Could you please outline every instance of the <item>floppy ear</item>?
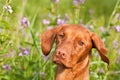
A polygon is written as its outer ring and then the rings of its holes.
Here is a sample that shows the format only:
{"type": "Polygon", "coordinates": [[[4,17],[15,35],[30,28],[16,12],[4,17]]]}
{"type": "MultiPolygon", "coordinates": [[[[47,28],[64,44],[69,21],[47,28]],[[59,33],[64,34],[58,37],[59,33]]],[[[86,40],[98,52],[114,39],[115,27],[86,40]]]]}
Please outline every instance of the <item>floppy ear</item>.
{"type": "Polygon", "coordinates": [[[46,30],[46,31],[42,33],[41,38],[41,45],[42,51],[44,55],[48,55],[50,52],[54,42],[57,30],[57,28],[53,28],[49,30],[46,30]]]}
{"type": "Polygon", "coordinates": [[[109,66],[109,60],[106,56],[107,52],[107,50],[103,42],[100,38],[100,37],[96,35],[96,34],[91,32],[91,37],[93,44],[93,48],[96,48],[97,49],[102,60],[108,64],[109,66]]]}

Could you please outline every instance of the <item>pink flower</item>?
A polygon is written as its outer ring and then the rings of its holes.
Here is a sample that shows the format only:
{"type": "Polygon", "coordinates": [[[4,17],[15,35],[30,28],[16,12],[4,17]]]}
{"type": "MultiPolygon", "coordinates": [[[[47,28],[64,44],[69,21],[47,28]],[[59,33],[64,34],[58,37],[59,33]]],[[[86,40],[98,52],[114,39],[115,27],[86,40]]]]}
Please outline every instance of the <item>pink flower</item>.
{"type": "Polygon", "coordinates": [[[76,6],[78,6],[80,4],[84,4],[85,0],[73,0],[73,4],[76,6]]]}
{"type": "Polygon", "coordinates": [[[95,13],[94,12],[94,9],[90,9],[89,12],[91,14],[95,13]]]}
{"type": "Polygon", "coordinates": [[[117,32],[120,32],[120,26],[116,26],[115,28],[117,32]]]}
{"type": "Polygon", "coordinates": [[[99,71],[99,73],[104,73],[105,72],[103,68],[100,68],[99,71]]]}
{"type": "Polygon", "coordinates": [[[20,48],[20,54],[19,52],[18,56],[29,55],[30,55],[30,50],[27,46],[27,48],[21,48],[20,46],[19,50],[20,48]]]}
{"type": "Polygon", "coordinates": [[[24,55],[29,55],[30,54],[30,50],[27,48],[25,48],[23,52],[24,55]]]}
{"type": "Polygon", "coordinates": [[[57,24],[60,25],[64,24],[65,22],[65,20],[63,19],[57,19],[57,24]]]}
{"type": "Polygon", "coordinates": [[[69,20],[69,15],[66,13],[64,16],[64,18],[61,18],[61,15],[58,15],[57,18],[57,25],[61,25],[67,23],[69,20]]]}
{"type": "Polygon", "coordinates": [[[45,25],[49,25],[50,23],[50,21],[45,19],[43,19],[43,24],[45,25]]]}
{"type": "Polygon", "coordinates": [[[104,27],[100,27],[100,31],[103,32],[105,32],[105,28],[104,27]]]}
{"type": "Polygon", "coordinates": [[[116,64],[119,64],[120,62],[120,54],[116,59],[116,64]]]}
{"type": "Polygon", "coordinates": [[[10,65],[6,64],[2,66],[2,69],[6,70],[10,70],[11,69],[10,65]]]}
{"type": "Polygon", "coordinates": [[[58,2],[59,4],[59,0],[53,0],[53,2],[57,4],[58,2]]]}
{"type": "Polygon", "coordinates": [[[24,17],[21,19],[21,24],[23,27],[27,27],[30,26],[30,22],[29,22],[28,18],[24,17]]]}
{"type": "Polygon", "coordinates": [[[116,48],[117,48],[119,43],[117,42],[119,41],[115,40],[113,42],[113,47],[116,48]]]}
{"type": "Polygon", "coordinates": [[[118,50],[118,54],[120,55],[120,47],[118,50]]]}

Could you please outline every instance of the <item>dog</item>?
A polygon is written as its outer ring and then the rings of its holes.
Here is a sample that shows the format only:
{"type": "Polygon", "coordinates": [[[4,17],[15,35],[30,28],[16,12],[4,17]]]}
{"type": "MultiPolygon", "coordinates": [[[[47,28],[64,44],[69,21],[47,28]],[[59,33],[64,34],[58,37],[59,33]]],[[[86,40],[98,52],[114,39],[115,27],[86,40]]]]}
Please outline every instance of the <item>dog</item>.
{"type": "Polygon", "coordinates": [[[101,59],[109,65],[109,60],[106,56],[107,50],[104,43],[103,42],[100,38],[100,37],[96,35],[96,34],[92,32],[88,29],[83,26],[84,25],[70,24],[64,24],[46,31],[42,33],[41,38],[41,45],[42,51],[45,56],[47,56],[50,52],[55,41],[56,43],[56,47],[53,56],[53,61],[56,65],[57,63],[57,68],[55,78],[55,80],[89,80],[89,67],[90,63],[91,53],[92,48],[96,48],[100,55],[101,59]]]}

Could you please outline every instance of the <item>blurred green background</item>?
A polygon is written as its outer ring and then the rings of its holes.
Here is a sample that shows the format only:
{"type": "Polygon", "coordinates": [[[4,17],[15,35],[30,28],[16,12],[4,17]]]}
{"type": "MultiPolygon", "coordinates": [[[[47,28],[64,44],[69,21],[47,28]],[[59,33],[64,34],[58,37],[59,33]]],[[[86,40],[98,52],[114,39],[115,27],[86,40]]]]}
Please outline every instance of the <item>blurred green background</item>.
{"type": "Polygon", "coordinates": [[[90,80],[120,80],[120,0],[0,0],[0,80],[54,80],[55,69],[56,67],[57,66],[52,63],[52,54],[54,51],[54,46],[53,48],[50,55],[46,57],[42,55],[41,46],[40,48],[41,41],[40,43],[41,36],[40,38],[41,33],[47,29],[49,29],[65,23],[74,24],[83,24],[89,28],[89,29],[97,34],[102,38],[105,43],[107,48],[108,48],[108,53],[107,55],[110,60],[110,64],[108,69],[107,66],[104,62],[102,62],[99,56],[97,51],[94,49],[92,51],[92,58],[90,68],[90,80]]]}

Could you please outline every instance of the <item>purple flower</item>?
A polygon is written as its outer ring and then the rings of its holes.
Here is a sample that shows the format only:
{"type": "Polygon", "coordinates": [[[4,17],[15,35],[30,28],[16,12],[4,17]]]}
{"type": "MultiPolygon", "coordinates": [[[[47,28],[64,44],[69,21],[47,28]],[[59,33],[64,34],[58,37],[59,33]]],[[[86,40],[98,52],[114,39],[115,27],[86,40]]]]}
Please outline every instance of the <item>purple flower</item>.
{"type": "Polygon", "coordinates": [[[57,4],[59,1],[60,0],[53,0],[53,2],[57,4]]]}
{"type": "Polygon", "coordinates": [[[23,52],[24,55],[29,55],[30,54],[30,50],[27,48],[25,48],[23,52]]]}
{"type": "Polygon", "coordinates": [[[20,54],[19,52],[18,56],[29,55],[30,53],[30,49],[28,48],[19,48],[20,50],[20,54]]]}
{"type": "Polygon", "coordinates": [[[95,13],[94,12],[94,9],[90,9],[89,12],[91,14],[95,13]]]}
{"type": "Polygon", "coordinates": [[[62,17],[61,19],[61,15],[58,15],[57,18],[57,25],[61,25],[68,22],[69,20],[69,15],[66,13],[63,19],[62,17]]]}
{"type": "Polygon", "coordinates": [[[105,72],[103,68],[100,68],[99,71],[99,73],[104,73],[105,72]]]}
{"type": "Polygon", "coordinates": [[[49,25],[50,23],[50,21],[45,19],[43,19],[43,24],[45,25],[49,25]]]}
{"type": "Polygon", "coordinates": [[[85,0],[79,0],[81,4],[84,4],[85,0]]]}
{"type": "Polygon", "coordinates": [[[100,27],[100,31],[103,32],[105,32],[105,28],[104,27],[100,27]]]}
{"type": "Polygon", "coordinates": [[[120,60],[120,54],[116,59],[116,64],[119,64],[120,60]]]}
{"type": "Polygon", "coordinates": [[[21,19],[21,24],[23,27],[27,27],[30,26],[30,22],[29,22],[28,18],[24,17],[21,19]]]}
{"type": "Polygon", "coordinates": [[[65,23],[65,20],[63,19],[57,19],[57,25],[61,25],[65,23]]]}
{"type": "Polygon", "coordinates": [[[73,0],[73,4],[76,6],[78,6],[80,4],[84,4],[85,0],[73,0]]]}
{"type": "Polygon", "coordinates": [[[118,50],[118,54],[120,55],[120,47],[118,50]]]}
{"type": "Polygon", "coordinates": [[[2,69],[6,70],[10,70],[11,69],[10,65],[6,64],[2,66],[2,69]]]}
{"type": "Polygon", "coordinates": [[[120,26],[116,26],[115,28],[117,32],[120,32],[120,26]]]}
{"type": "Polygon", "coordinates": [[[119,43],[117,42],[119,41],[115,40],[113,42],[113,47],[116,48],[117,48],[119,43]]]}

